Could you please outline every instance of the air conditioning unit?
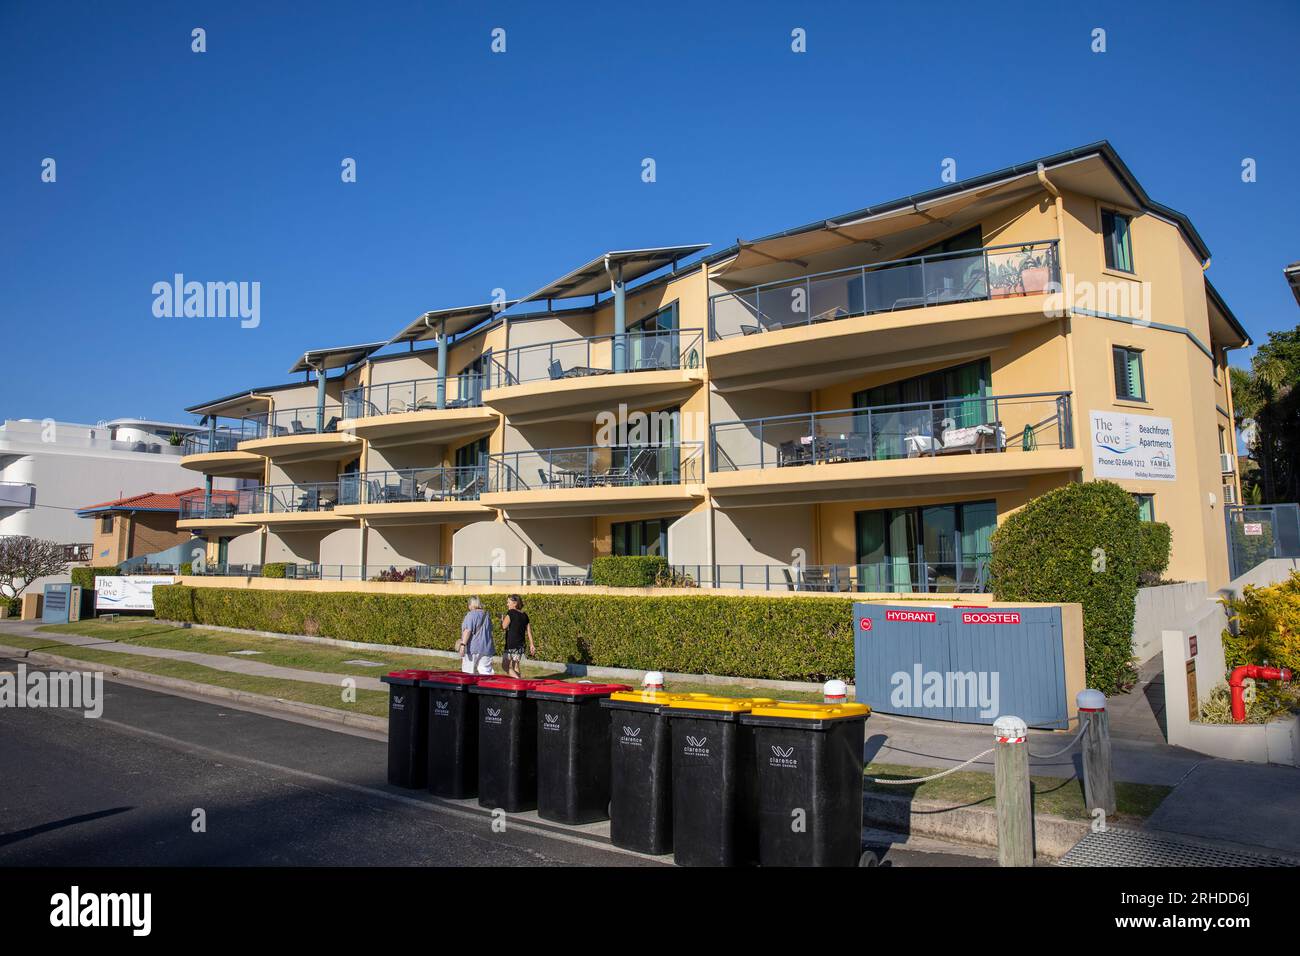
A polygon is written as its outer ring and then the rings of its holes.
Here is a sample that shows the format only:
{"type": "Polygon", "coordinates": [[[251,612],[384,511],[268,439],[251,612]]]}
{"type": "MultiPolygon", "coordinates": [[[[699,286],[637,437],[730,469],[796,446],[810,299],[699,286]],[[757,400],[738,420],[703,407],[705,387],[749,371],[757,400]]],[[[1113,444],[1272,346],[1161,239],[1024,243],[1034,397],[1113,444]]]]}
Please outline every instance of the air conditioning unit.
{"type": "Polygon", "coordinates": [[[1226,505],[1234,505],[1238,503],[1237,492],[1235,484],[1225,484],[1223,487],[1223,500],[1226,505]]]}
{"type": "Polygon", "coordinates": [[[1221,474],[1227,475],[1235,473],[1235,456],[1230,453],[1221,453],[1221,474]]]}

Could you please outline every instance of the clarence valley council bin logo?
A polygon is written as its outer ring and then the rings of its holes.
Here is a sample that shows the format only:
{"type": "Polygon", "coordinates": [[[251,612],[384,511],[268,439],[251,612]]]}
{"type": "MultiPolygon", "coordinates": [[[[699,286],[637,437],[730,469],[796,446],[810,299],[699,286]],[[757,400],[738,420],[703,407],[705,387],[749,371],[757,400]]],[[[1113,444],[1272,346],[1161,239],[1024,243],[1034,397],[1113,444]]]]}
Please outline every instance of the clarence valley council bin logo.
{"type": "Polygon", "coordinates": [[[484,723],[489,724],[494,724],[498,725],[502,723],[502,710],[499,708],[493,708],[489,707],[485,709],[484,723]]]}
{"type": "Polygon", "coordinates": [[[793,758],[794,748],[790,747],[783,748],[779,746],[774,745],[770,747],[772,755],[769,758],[769,765],[774,767],[785,768],[797,768],[798,764],[798,760],[793,758]]]}
{"type": "Polygon", "coordinates": [[[686,737],[686,746],[683,747],[683,753],[689,755],[705,757],[710,756],[710,751],[706,746],[708,738],[703,736],[698,738],[688,735],[686,737]]]}
{"type": "Polygon", "coordinates": [[[547,713],[543,715],[544,719],[542,729],[547,731],[558,732],[560,729],[561,715],[547,713]]]}
{"type": "Polygon", "coordinates": [[[620,743],[627,746],[640,747],[644,744],[640,736],[641,728],[624,725],[622,729],[624,734],[619,738],[620,743]]]}

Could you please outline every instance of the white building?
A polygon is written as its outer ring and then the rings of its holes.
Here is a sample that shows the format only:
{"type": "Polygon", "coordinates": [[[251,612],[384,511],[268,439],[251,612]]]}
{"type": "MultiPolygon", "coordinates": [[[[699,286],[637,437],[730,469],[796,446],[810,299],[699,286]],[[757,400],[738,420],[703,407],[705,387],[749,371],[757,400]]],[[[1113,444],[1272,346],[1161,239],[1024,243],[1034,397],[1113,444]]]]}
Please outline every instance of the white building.
{"type": "Polygon", "coordinates": [[[118,419],[91,425],[19,418],[0,424],[0,536],[27,535],[81,548],[77,558],[94,563],[88,547],[93,535],[89,522],[77,516],[77,509],[92,503],[153,491],[166,492],[193,486],[193,474],[180,467],[184,437],[203,431],[200,427],[139,419],[118,419]]]}

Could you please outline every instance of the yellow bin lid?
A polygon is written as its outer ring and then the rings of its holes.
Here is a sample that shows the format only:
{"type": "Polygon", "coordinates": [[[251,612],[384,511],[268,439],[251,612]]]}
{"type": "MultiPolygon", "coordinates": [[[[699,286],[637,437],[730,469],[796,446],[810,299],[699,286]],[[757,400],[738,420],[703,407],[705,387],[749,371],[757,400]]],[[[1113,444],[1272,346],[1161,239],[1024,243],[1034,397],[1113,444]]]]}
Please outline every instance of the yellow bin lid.
{"type": "Polygon", "coordinates": [[[644,690],[619,691],[610,695],[610,700],[649,704],[669,704],[674,701],[704,698],[710,696],[700,693],[676,693],[642,689],[644,690]]]}
{"type": "Polygon", "coordinates": [[[870,712],[870,707],[864,704],[847,702],[834,704],[774,701],[754,706],[751,712],[756,716],[763,716],[795,719],[824,720],[850,717],[867,716],[870,712]]]}
{"type": "Polygon", "coordinates": [[[778,703],[772,698],[738,698],[697,694],[669,703],[669,709],[685,709],[733,713],[749,712],[759,706],[778,703]]]}

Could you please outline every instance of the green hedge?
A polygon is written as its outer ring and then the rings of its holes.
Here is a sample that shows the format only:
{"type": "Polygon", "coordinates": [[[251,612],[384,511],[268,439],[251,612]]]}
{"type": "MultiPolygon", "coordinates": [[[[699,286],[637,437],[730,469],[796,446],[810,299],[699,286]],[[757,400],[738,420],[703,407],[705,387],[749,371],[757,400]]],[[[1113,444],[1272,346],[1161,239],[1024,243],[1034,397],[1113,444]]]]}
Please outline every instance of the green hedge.
{"type": "MultiPolygon", "coordinates": [[[[854,662],[852,599],[803,597],[592,595],[528,594],[525,598],[541,659],[592,665],[787,680],[852,679],[854,662]]],[[[175,585],[154,587],[155,614],[160,619],[452,651],[466,610],[464,595],[406,595],[194,587],[175,585]]],[[[496,622],[505,611],[505,594],[485,594],[484,603],[496,622]]]]}
{"type": "Polygon", "coordinates": [[[0,603],[5,604],[8,608],[9,617],[18,619],[21,615],[21,597],[7,597],[0,594],[0,603]]]}
{"type": "Polygon", "coordinates": [[[1138,563],[1139,583],[1145,585],[1156,585],[1162,580],[1169,563],[1171,551],[1171,530],[1168,524],[1161,522],[1139,522],[1140,531],[1138,547],[1138,563]]]}
{"type": "Polygon", "coordinates": [[[98,566],[96,567],[76,567],[71,569],[70,575],[72,584],[81,587],[85,590],[93,590],[95,586],[95,579],[99,576],[115,576],[119,574],[119,569],[115,566],[98,566]]]}
{"type": "Polygon", "coordinates": [[[659,556],[605,556],[593,558],[591,568],[591,584],[615,587],[653,587],[661,576],[667,573],[669,566],[666,558],[659,556]]]}
{"type": "Polygon", "coordinates": [[[287,563],[281,562],[274,562],[263,565],[261,573],[262,578],[280,579],[284,579],[286,576],[287,563]]]}
{"type": "Polygon", "coordinates": [[[1002,523],[992,535],[991,586],[996,599],[1006,601],[1076,602],[1082,604],[1085,635],[1085,661],[1088,686],[1109,694],[1118,692],[1135,679],[1132,643],[1142,526],[1134,499],[1116,484],[1105,481],[1070,484],[1034,499],[1002,523]]]}

